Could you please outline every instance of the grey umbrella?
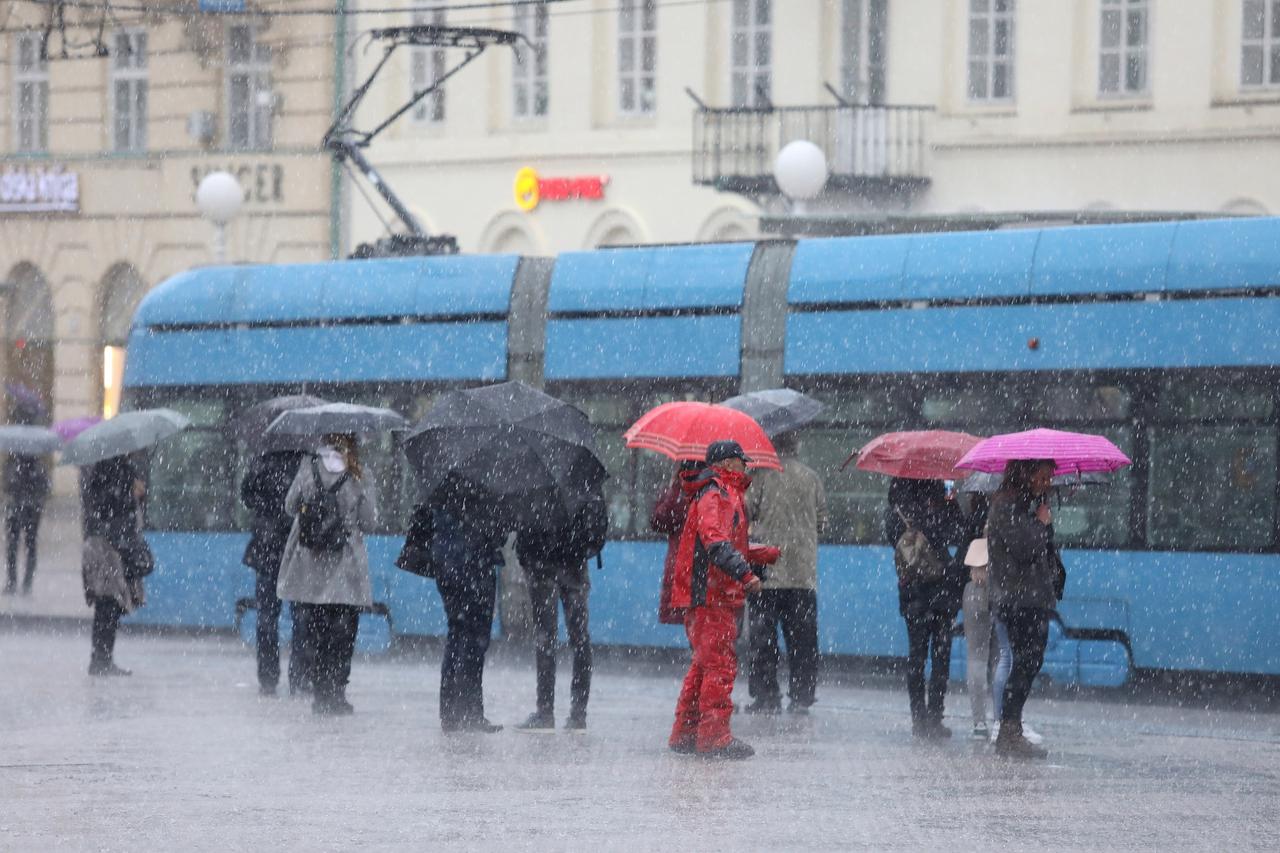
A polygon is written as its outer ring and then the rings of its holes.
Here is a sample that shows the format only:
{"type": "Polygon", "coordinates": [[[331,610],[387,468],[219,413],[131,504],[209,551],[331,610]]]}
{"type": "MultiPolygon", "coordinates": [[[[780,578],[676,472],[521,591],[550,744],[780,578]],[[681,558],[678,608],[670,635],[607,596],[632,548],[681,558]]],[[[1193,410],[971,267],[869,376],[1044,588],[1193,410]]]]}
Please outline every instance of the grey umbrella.
{"type": "Polygon", "coordinates": [[[282,412],[325,405],[328,401],[311,395],[300,394],[275,397],[260,402],[246,409],[236,421],[233,434],[258,452],[289,450],[314,450],[314,436],[304,436],[285,433],[267,434],[267,429],[282,412]]]}
{"type": "Polygon", "coordinates": [[[353,433],[360,434],[381,432],[405,428],[408,423],[405,418],[390,409],[343,403],[328,403],[321,405],[289,410],[280,414],[265,431],[268,436],[284,434],[314,436],[321,436],[332,433],[353,433]]]}
{"type": "Polygon", "coordinates": [[[82,466],[89,465],[108,458],[134,452],[149,447],[189,426],[190,420],[172,409],[158,408],[125,412],[93,426],[81,433],[64,447],[61,459],[61,463],[82,466]]]}
{"type": "MultiPolygon", "coordinates": [[[[994,494],[999,488],[1004,474],[976,472],[959,481],[957,489],[962,493],[994,494]]],[[[1052,478],[1051,486],[1056,489],[1071,488],[1077,486],[1105,486],[1110,484],[1107,475],[1099,473],[1082,473],[1056,476],[1052,478]]]]}
{"type": "Polygon", "coordinates": [[[746,393],[724,400],[721,405],[741,411],[755,419],[770,437],[801,427],[814,419],[824,409],[824,403],[791,389],[777,388],[746,393]]]}
{"type": "Polygon", "coordinates": [[[62,448],[62,442],[59,436],[51,430],[43,427],[19,425],[2,425],[0,429],[0,452],[5,452],[22,455],[41,455],[53,452],[62,448]]]}

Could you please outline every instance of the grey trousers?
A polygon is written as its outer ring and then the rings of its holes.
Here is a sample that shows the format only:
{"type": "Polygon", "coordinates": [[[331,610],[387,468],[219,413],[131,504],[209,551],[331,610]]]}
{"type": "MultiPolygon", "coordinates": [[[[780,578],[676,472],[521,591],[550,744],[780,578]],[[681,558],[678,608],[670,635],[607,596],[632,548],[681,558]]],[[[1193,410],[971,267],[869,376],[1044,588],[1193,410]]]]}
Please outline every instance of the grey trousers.
{"type": "Polygon", "coordinates": [[[970,581],[965,586],[963,597],[963,622],[967,649],[966,680],[974,725],[985,724],[987,715],[987,699],[990,694],[988,682],[988,666],[992,629],[992,615],[989,604],[989,584],[978,585],[970,581]]]}

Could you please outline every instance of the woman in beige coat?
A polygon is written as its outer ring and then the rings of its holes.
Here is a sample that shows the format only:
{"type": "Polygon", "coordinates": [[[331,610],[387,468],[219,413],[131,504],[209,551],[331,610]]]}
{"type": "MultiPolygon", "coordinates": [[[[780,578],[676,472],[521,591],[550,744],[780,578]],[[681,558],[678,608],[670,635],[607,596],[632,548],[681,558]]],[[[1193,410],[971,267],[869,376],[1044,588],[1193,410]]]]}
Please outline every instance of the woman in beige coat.
{"type": "Polygon", "coordinates": [[[327,435],[315,456],[304,459],[285,499],[285,509],[294,519],[280,567],[278,595],[302,610],[314,658],[315,688],[313,711],[319,714],[350,714],[353,709],[345,697],[361,609],[372,603],[368,558],[363,534],[375,524],[376,512],[374,498],[364,483],[355,435],[327,435]],[[325,503],[330,505],[332,517],[326,516],[325,503]]]}

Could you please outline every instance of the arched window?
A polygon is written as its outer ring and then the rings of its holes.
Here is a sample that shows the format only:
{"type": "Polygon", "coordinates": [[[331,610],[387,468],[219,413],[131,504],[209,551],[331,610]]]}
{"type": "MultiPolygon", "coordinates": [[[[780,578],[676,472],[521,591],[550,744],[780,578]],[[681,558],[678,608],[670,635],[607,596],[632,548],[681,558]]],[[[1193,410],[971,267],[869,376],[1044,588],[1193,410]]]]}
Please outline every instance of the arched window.
{"type": "Polygon", "coordinates": [[[17,423],[48,423],[53,389],[54,367],[53,357],[54,315],[51,294],[45,278],[34,265],[23,262],[14,267],[7,276],[8,291],[6,301],[5,354],[5,395],[10,421],[17,423]]]}
{"type": "Polygon", "coordinates": [[[125,354],[132,317],[148,287],[136,270],[126,262],[112,267],[104,277],[101,290],[100,337],[102,357],[102,389],[103,417],[111,417],[118,411],[123,379],[125,354]]]}

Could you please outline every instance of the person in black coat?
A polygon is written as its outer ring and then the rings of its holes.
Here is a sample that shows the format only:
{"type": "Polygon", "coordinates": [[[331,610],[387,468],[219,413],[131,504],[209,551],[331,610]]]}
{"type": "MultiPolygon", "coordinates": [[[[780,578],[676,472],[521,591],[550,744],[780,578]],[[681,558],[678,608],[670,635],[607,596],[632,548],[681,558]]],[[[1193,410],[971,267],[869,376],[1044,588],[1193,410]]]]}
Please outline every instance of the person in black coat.
{"type": "Polygon", "coordinates": [[[6,513],[7,545],[7,582],[4,588],[4,594],[14,594],[17,586],[17,563],[20,540],[26,539],[26,564],[22,587],[22,595],[30,595],[37,562],[37,536],[43,507],[49,491],[49,476],[43,459],[37,456],[14,454],[7,459],[4,469],[3,480],[8,503],[6,513]]]}
{"type": "Polygon", "coordinates": [[[965,537],[964,517],[954,501],[948,500],[943,481],[896,478],[891,483],[885,519],[886,538],[890,547],[895,547],[909,526],[924,535],[934,556],[942,568],[940,579],[899,583],[900,612],[906,624],[908,636],[907,685],[914,733],[917,737],[946,738],[952,733],[942,722],[950,666],[951,628],[961,604],[965,579],[962,557],[954,557],[949,549],[958,546],[965,537]],[[931,661],[932,670],[926,694],[925,671],[927,659],[931,661]]]}
{"type": "Polygon", "coordinates": [[[432,512],[430,558],[435,568],[435,578],[447,618],[448,630],[442,662],[439,699],[439,710],[442,729],[446,732],[466,731],[493,734],[503,728],[485,718],[483,696],[483,668],[490,641],[496,601],[497,567],[502,561],[501,550],[507,533],[493,517],[493,509],[484,498],[452,481],[447,481],[427,503],[432,512]]]}
{"type": "Polygon", "coordinates": [[[106,562],[114,564],[114,568],[103,569],[103,559],[95,559],[91,566],[87,557],[83,572],[86,589],[86,599],[94,609],[91,639],[91,658],[89,673],[95,676],[128,676],[131,672],[114,664],[114,646],[121,616],[142,604],[141,577],[150,571],[151,554],[139,529],[141,503],[146,493],[146,481],[139,468],[129,456],[121,455],[102,460],[81,474],[83,529],[86,541],[96,538],[103,540],[111,553],[106,562]]]}
{"type": "MultiPolygon", "coordinates": [[[[261,454],[253,460],[241,483],[240,494],[242,503],[253,514],[251,537],[241,561],[255,572],[257,668],[260,691],[263,695],[275,695],[280,675],[279,648],[279,619],[283,605],[277,594],[277,584],[282,557],[294,519],[285,510],[285,497],[306,454],[299,450],[283,450],[261,454]]],[[[290,605],[292,628],[288,680],[291,695],[312,690],[312,657],[305,624],[304,609],[290,605]]]]}
{"type": "Polygon", "coordinates": [[[546,731],[555,729],[554,706],[556,671],[556,649],[559,623],[557,601],[563,606],[567,636],[574,655],[570,696],[571,704],[566,731],[585,731],[592,671],[593,655],[589,630],[589,608],[590,579],[587,561],[573,552],[573,530],[535,530],[523,529],[517,532],[516,553],[528,582],[534,627],[534,642],[536,665],[536,710],[517,728],[523,731],[546,731]]]}

